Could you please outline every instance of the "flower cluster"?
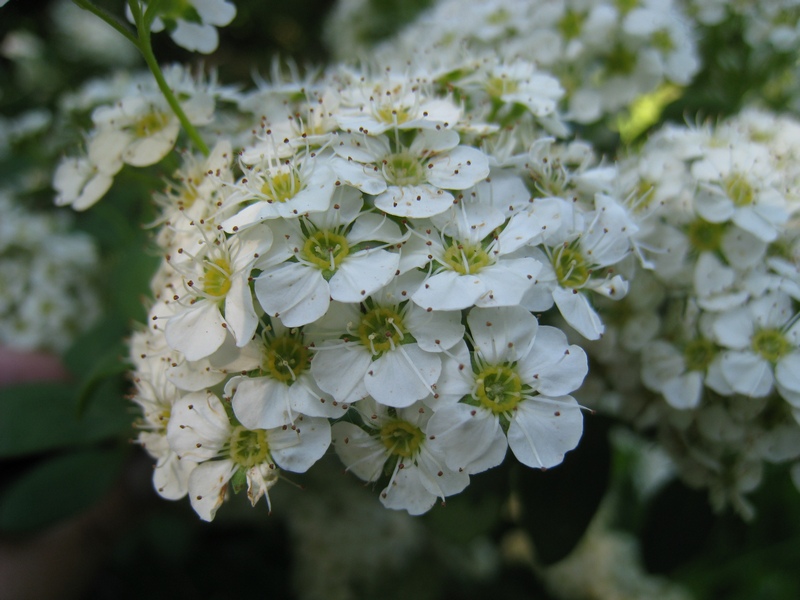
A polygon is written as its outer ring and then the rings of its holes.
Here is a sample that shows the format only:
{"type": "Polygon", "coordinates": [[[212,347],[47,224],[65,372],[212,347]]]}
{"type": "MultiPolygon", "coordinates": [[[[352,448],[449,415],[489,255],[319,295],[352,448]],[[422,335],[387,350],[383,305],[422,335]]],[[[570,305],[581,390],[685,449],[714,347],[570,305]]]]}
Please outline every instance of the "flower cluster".
{"type": "Polygon", "coordinates": [[[151,285],[156,301],[150,310],[150,327],[134,336],[132,348],[138,402],[143,410],[141,442],[158,461],[153,480],[160,494],[175,499],[186,494],[202,518],[212,520],[229,487],[246,490],[254,505],[275,484],[281,471],[304,473],[333,446],[349,472],[368,482],[382,481],[382,504],[417,515],[468,486],[470,476],[501,464],[509,447],[519,462],[533,468],[556,467],[582,437],[581,409],[571,395],[587,375],[587,355],[556,326],[540,325],[535,315],[556,306],[569,326],[587,339],[599,339],[605,326],[593,307],[594,297],[624,298],[628,283],[614,268],[637,250],[635,215],[609,189],[609,169],[597,164],[589,144],[559,144],[540,129],[541,119],[556,123],[555,101],[561,90],[552,78],[521,60],[496,75],[539,84],[496,96],[487,61],[472,61],[472,69],[446,82],[409,72],[337,69],[296,86],[279,80],[239,99],[242,110],[262,113],[250,142],[234,152],[235,136],[220,139],[208,158],[189,156],[159,199],[163,225],[156,238],[165,258],[151,285]],[[513,138],[499,125],[518,118],[513,138]]]}
{"type": "Polygon", "coordinates": [[[642,385],[650,392],[648,405],[635,407],[626,402],[621,411],[635,416],[641,427],[657,427],[661,439],[690,483],[710,488],[715,505],[731,504],[746,515],[751,511],[742,495],[759,484],[763,462],[796,461],[800,456],[800,398],[797,312],[800,295],[800,274],[797,268],[797,242],[793,216],[798,207],[800,122],[751,109],[714,127],[666,127],[649,139],[642,151],[620,164],[622,183],[639,198],[639,211],[652,215],[642,221],[642,244],[653,271],[635,276],[635,288],[623,312],[613,307],[615,334],[603,340],[605,362],[628,361],[625,371],[609,370],[616,389],[631,389],[631,353],[639,360],[642,385]]]}
{"type": "MultiPolygon", "coordinates": [[[[465,45],[508,62],[523,56],[555,74],[566,90],[567,117],[572,121],[590,123],[625,108],[640,95],[651,92],[664,83],[686,85],[699,69],[695,38],[680,3],[660,0],[568,0],[562,1],[498,0],[465,10],[462,0],[440,0],[393,38],[379,45],[375,51],[384,60],[400,65],[410,56],[429,55],[431,62],[456,64],[465,45]]],[[[343,36],[342,31],[355,29],[364,6],[341,3],[339,15],[330,20],[328,41],[338,58],[351,59],[368,51],[363,47],[351,47],[357,33],[343,36]]]]}
{"type": "Polygon", "coordinates": [[[32,212],[26,209],[11,190],[0,190],[0,311],[3,315],[0,325],[0,345],[27,350],[63,351],[77,335],[91,326],[100,314],[100,305],[92,276],[98,265],[97,251],[90,237],[70,230],[68,216],[32,212]]]}

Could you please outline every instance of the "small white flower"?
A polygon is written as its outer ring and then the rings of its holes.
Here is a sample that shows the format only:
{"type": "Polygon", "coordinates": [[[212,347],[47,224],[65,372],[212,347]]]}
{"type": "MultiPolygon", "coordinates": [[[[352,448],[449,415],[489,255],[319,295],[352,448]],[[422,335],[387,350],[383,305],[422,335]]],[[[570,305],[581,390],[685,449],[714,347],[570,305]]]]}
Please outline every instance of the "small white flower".
{"type": "Polygon", "coordinates": [[[387,485],[380,494],[381,502],[388,508],[407,511],[413,515],[425,513],[432,507],[438,497],[444,501],[445,497],[461,492],[469,484],[469,476],[465,473],[449,469],[429,451],[426,424],[430,416],[430,410],[419,404],[396,410],[396,416],[391,415],[387,408],[365,399],[360,406],[363,426],[342,421],[333,425],[332,432],[334,448],[347,469],[364,481],[370,482],[379,480],[387,465],[393,469],[387,485]]]}
{"type": "Polygon", "coordinates": [[[247,494],[252,506],[265,495],[272,486],[277,482],[278,474],[277,468],[299,473],[305,472],[324,455],[331,443],[330,425],[326,419],[299,417],[294,425],[267,429],[249,429],[230,420],[223,404],[214,393],[206,391],[186,395],[174,404],[167,429],[167,438],[171,447],[183,461],[198,463],[189,477],[188,492],[192,506],[203,520],[211,521],[225,498],[229,482],[238,474],[247,485],[247,494]]]}

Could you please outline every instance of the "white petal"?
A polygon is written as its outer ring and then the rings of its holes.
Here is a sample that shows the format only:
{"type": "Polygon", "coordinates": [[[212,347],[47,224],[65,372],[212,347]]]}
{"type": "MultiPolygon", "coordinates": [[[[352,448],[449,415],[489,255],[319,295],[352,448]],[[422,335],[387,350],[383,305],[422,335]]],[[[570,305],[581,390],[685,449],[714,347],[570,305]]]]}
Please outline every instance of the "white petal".
{"type": "Polygon", "coordinates": [[[427,181],[438,188],[446,189],[464,190],[485,179],[489,174],[489,164],[487,156],[475,148],[464,146],[459,146],[446,153],[435,156],[427,162],[427,181]]]}
{"type": "Polygon", "coordinates": [[[426,352],[419,348],[417,344],[407,344],[399,346],[394,350],[388,352],[373,362],[364,379],[367,391],[378,403],[398,408],[409,406],[415,402],[428,396],[431,392],[431,386],[436,383],[441,372],[441,360],[437,354],[426,352]]]}
{"type": "Polygon", "coordinates": [[[153,473],[153,485],[159,495],[165,499],[176,500],[184,497],[188,492],[188,481],[191,473],[198,464],[191,461],[179,459],[176,453],[170,452],[163,459],[158,461],[153,473]]]}
{"type": "Polygon", "coordinates": [[[541,268],[541,263],[532,258],[520,258],[503,260],[480,271],[478,276],[486,290],[475,302],[476,306],[484,307],[497,306],[511,306],[520,304],[525,294],[533,285],[536,276],[541,268]]]}
{"type": "Polygon", "coordinates": [[[368,351],[356,345],[349,345],[342,348],[328,349],[323,349],[316,352],[311,364],[311,372],[321,389],[333,395],[338,402],[352,403],[362,399],[368,395],[364,380],[364,376],[372,361],[368,351]]]}
{"type": "Polygon", "coordinates": [[[579,442],[583,429],[583,419],[576,401],[569,396],[551,398],[542,396],[537,399],[528,400],[520,403],[508,430],[508,443],[518,460],[529,467],[536,468],[549,468],[562,463],[566,452],[575,448],[579,442]]]}
{"type": "Polygon", "coordinates": [[[590,305],[585,294],[577,290],[567,289],[556,287],[552,292],[554,300],[566,322],[580,334],[590,340],[598,340],[604,331],[604,326],[599,316],[590,305]]]}
{"type": "Polygon", "coordinates": [[[242,377],[236,384],[236,390],[231,401],[234,413],[240,422],[249,429],[269,429],[292,423],[287,386],[283,383],[267,377],[242,377]]]}
{"type": "Polygon", "coordinates": [[[406,510],[411,515],[420,515],[431,509],[437,497],[428,491],[421,481],[419,469],[413,464],[409,463],[405,468],[397,470],[395,475],[388,486],[381,493],[381,502],[385,507],[396,510],[406,510]]]}
{"type": "Polygon", "coordinates": [[[347,469],[364,481],[375,481],[381,476],[387,456],[387,449],[378,438],[372,436],[356,425],[352,423],[342,421],[335,423],[332,427],[333,444],[337,454],[347,469]]]}
{"type": "Polygon", "coordinates": [[[210,392],[197,392],[188,394],[177,401],[173,405],[167,429],[167,438],[170,446],[183,460],[202,461],[216,457],[221,448],[229,441],[231,429],[230,421],[220,399],[210,392]]]}
{"type": "Polygon", "coordinates": [[[388,283],[395,276],[399,263],[399,254],[381,250],[365,250],[347,257],[339,267],[329,282],[331,298],[339,302],[352,303],[359,302],[388,283]]]}
{"type": "Polygon", "coordinates": [[[169,318],[165,328],[165,334],[166,340],[170,347],[183,353],[188,360],[195,361],[211,355],[223,344],[227,335],[222,316],[216,303],[211,301],[200,300],[189,308],[169,318]]]}
{"type": "Polygon", "coordinates": [[[476,349],[482,357],[490,364],[499,364],[503,362],[515,362],[528,353],[532,345],[538,329],[538,322],[532,314],[523,308],[517,307],[483,308],[475,308],[469,314],[467,320],[476,349]]]}
{"type": "Polygon", "coordinates": [[[461,311],[426,311],[415,305],[410,305],[404,317],[404,323],[406,327],[422,349],[429,352],[438,352],[444,349],[449,349],[464,337],[465,328],[461,321],[461,311]]]}
{"type": "Polygon", "coordinates": [[[442,457],[449,468],[457,472],[462,470],[468,474],[478,473],[499,465],[505,457],[507,446],[506,438],[499,423],[499,419],[486,410],[460,403],[438,410],[428,421],[426,431],[428,438],[427,444],[434,454],[442,457]]]}
{"type": "Polygon", "coordinates": [[[235,276],[230,279],[231,285],[225,300],[225,319],[238,347],[243,347],[252,339],[258,323],[258,319],[253,306],[253,300],[247,276],[235,276]]]}
{"type": "Polygon", "coordinates": [[[376,208],[388,214],[401,217],[422,218],[430,217],[444,212],[452,205],[454,198],[451,193],[428,184],[398,187],[392,186],[375,198],[374,203],[376,208]]]}
{"type": "Polygon", "coordinates": [[[328,419],[307,417],[296,420],[294,427],[272,429],[267,432],[267,439],[272,457],[281,468],[292,472],[301,473],[305,472],[325,454],[331,442],[331,428],[328,419]]]}
{"type": "Polygon", "coordinates": [[[213,520],[217,510],[222,504],[225,498],[228,483],[238,468],[231,459],[218,461],[211,461],[200,464],[192,472],[189,478],[189,496],[192,507],[202,519],[209,522],[213,520]]]}
{"type": "Polygon", "coordinates": [[[703,374],[697,371],[691,371],[687,373],[669,380],[665,383],[662,389],[665,398],[670,405],[680,410],[691,409],[697,407],[701,399],[703,388],[703,374]]]}
{"type": "Polygon", "coordinates": [[[288,262],[261,274],[255,281],[255,293],[262,307],[269,316],[278,316],[286,327],[298,327],[315,321],[327,312],[330,301],[329,286],[318,269],[288,262]]]}
{"type": "Polygon", "coordinates": [[[424,309],[448,311],[464,309],[474,305],[475,301],[484,293],[485,287],[477,276],[469,275],[461,275],[453,271],[445,271],[427,279],[424,285],[417,290],[412,296],[412,301],[424,309]]]}
{"type": "Polygon", "coordinates": [[[740,352],[729,351],[722,354],[721,366],[723,375],[727,381],[736,392],[752,397],[763,397],[769,394],[772,389],[774,380],[772,369],[768,361],[750,351],[740,352]]]}

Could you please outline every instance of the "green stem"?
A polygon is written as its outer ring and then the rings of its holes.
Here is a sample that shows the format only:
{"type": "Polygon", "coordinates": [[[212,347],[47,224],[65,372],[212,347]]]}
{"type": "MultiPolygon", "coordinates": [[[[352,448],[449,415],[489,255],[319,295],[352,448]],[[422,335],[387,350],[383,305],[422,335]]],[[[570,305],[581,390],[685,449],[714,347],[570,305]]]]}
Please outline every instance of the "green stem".
{"type": "Polygon", "coordinates": [[[209,149],[186,115],[165,79],[152,50],[150,27],[157,13],[156,9],[161,0],[153,0],[143,14],[139,0],[128,0],[128,4],[131,10],[137,29],[138,37],[131,32],[128,27],[113,15],[103,9],[92,4],[90,0],[72,0],[76,5],[93,13],[118,31],[138,48],[143,56],[146,63],[153,74],[160,90],[185,131],[196,147],[207,157],[210,153],[209,149]]]}
{"type": "Polygon", "coordinates": [[[190,122],[177,99],[167,83],[159,66],[151,47],[149,31],[139,28],[140,43],[139,48],[147,64],[154,76],[159,88],[187,134],[197,148],[201,151],[204,156],[209,156],[210,151],[196,129],[190,122]]]}

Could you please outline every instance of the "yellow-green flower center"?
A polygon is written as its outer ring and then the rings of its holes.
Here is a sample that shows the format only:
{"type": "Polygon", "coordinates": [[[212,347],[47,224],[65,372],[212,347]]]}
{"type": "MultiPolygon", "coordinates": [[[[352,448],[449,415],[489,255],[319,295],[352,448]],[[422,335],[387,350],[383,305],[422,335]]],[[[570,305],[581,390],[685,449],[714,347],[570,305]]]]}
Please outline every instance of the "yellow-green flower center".
{"type": "Polygon", "coordinates": [[[232,460],[243,468],[248,469],[260,463],[267,461],[269,457],[269,447],[266,438],[266,430],[249,430],[242,426],[237,426],[233,431],[231,435],[230,446],[230,456],[232,460]]]}
{"type": "Polygon", "coordinates": [[[696,339],[688,343],[684,349],[683,355],[687,370],[704,372],[707,368],[714,358],[717,352],[716,348],[711,341],[703,339],[696,339]]]}
{"type": "Polygon", "coordinates": [[[293,171],[279,172],[266,180],[261,188],[261,193],[265,195],[270,201],[285,202],[293,197],[302,189],[302,183],[298,175],[293,171]]]}
{"type": "Polygon", "coordinates": [[[409,458],[416,454],[425,438],[425,434],[416,426],[407,421],[393,421],[383,426],[380,431],[380,438],[390,454],[405,458],[409,458]]]}
{"type": "Polygon", "coordinates": [[[522,383],[520,377],[511,367],[505,365],[487,366],[477,374],[475,395],[483,407],[495,414],[503,414],[513,410],[522,399],[522,383]]]}
{"type": "Polygon", "coordinates": [[[302,255],[305,260],[324,270],[335,271],[341,263],[349,254],[349,244],[344,236],[328,231],[322,230],[316,232],[309,236],[304,245],[302,255]]]}
{"type": "Polygon", "coordinates": [[[569,288],[578,288],[585,284],[589,278],[591,271],[580,252],[575,248],[565,247],[553,255],[552,262],[557,279],[562,287],[569,288]]]}
{"type": "Polygon", "coordinates": [[[289,384],[293,383],[297,377],[308,369],[310,364],[310,359],[308,350],[298,338],[286,335],[272,339],[267,348],[261,368],[273,378],[281,382],[289,384]]]}
{"type": "Polygon", "coordinates": [[[605,58],[606,71],[610,75],[630,75],[634,71],[637,61],[637,56],[632,52],[620,44],[617,44],[605,58]]]}
{"type": "Polygon", "coordinates": [[[405,107],[398,107],[393,105],[389,105],[378,108],[375,112],[375,116],[378,121],[389,124],[402,124],[408,122],[411,117],[411,113],[409,109],[405,107]]]}
{"type": "Polygon", "coordinates": [[[454,241],[445,251],[443,258],[445,264],[455,271],[463,275],[476,273],[492,263],[489,254],[480,246],[454,241]]]}
{"type": "Polygon", "coordinates": [[[699,252],[710,251],[718,251],[721,247],[722,239],[725,232],[725,223],[710,223],[702,219],[697,219],[688,226],[688,235],[689,241],[692,247],[699,252]]]}
{"type": "Polygon", "coordinates": [[[426,179],[425,169],[416,157],[407,152],[400,152],[400,153],[388,156],[383,160],[383,170],[384,176],[387,182],[393,185],[402,186],[416,185],[424,183],[426,179]]]}
{"type": "Polygon", "coordinates": [[[486,90],[489,95],[494,98],[500,98],[504,95],[514,93],[518,90],[518,85],[517,81],[508,79],[507,77],[494,76],[489,78],[486,84],[486,90]]]}
{"type": "Polygon", "coordinates": [[[780,330],[774,329],[765,329],[757,332],[753,337],[752,342],[752,349],[758,354],[770,362],[775,363],[791,351],[791,344],[780,330]]]}
{"type": "Polygon", "coordinates": [[[227,294],[231,287],[230,274],[231,276],[231,268],[229,263],[226,258],[218,258],[211,261],[207,262],[202,280],[203,284],[203,291],[211,297],[220,298],[224,298],[227,294]]]}
{"type": "Polygon", "coordinates": [[[576,38],[581,34],[586,15],[577,11],[567,10],[563,17],[559,21],[557,25],[558,29],[567,40],[571,40],[576,38]]]}
{"type": "Polygon", "coordinates": [[[666,54],[674,50],[675,48],[675,44],[668,30],[666,28],[655,31],[652,35],[651,42],[653,47],[661,51],[666,54]]]}
{"type": "Polygon", "coordinates": [[[736,206],[741,207],[751,205],[754,199],[754,191],[752,187],[742,175],[733,174],[727,177],[724,181],[724,188],[729,198],[733,201],[736,206]]]}
{"type": "Polygon", "coordinates": [[[144,138],[154,134],[164,129],[170,121],[170,117],[168,114],[160,112],[154,112],[146,115],[139,119],[135,124],[133,129],[137,138],[144,138]]]}
{"type": "Polygon", "coordinates": [[[396,346],[400,345],[406,333],[402,318],[399,313],[390,308],[376,307],[364,314],[358,327],[358,335],[361,342],[365,347],[370,348],[375,354],[391,350],[396,346]]]}

